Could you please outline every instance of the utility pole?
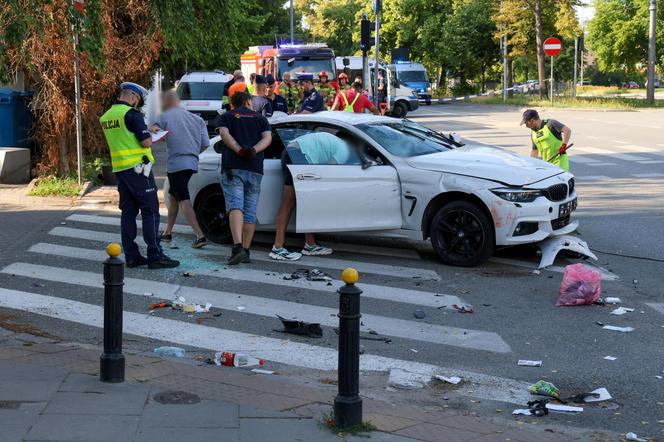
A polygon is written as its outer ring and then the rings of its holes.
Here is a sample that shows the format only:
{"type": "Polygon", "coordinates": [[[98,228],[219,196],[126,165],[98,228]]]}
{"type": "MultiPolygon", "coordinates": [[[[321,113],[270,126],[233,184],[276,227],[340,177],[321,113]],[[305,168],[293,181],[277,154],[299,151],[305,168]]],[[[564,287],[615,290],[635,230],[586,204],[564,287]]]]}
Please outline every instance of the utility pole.
{"type": "Polygon", "coordinates": [[[578,50],[578,44],[579,38],[575,36],[574,60],[573,77],[572,95],[575,99],[576,97],[577,75],[577,66],[578,60],[577,62],[578,50]]]}
{"type": "Polygon", "coordinates": [[[290,40],[291,44],[294,44],[294,0],[290,0],[290,40]]]}
{"type": "Polygon", "coordinates": [[[507,46],[507,36],[503,35],[501,39],[502,44],[503,60],[503,101],[506,102],[508,97],[508,69],[507,46]]]}
{"type": "Polygon", "coordinates": [[[656,0],[650,0],[650,5],[649,10],[650,14],[649,27],[649,43],[648,58],[647,87],[647,103],[654,106],[655,100],[655,70],[656,48],[655,44],[656,30],[656,0]]]}
{"type": "MultiPolygon", "coordinates": [[[[80,61],[79,46],[79,32],[80,22],[77,17],[72,16],[73,41],[74,57],[74,78],[75,100],[76,145],[77,151],[77,170],[78,186],[82,185],[83,175],[83,153],[82,128],[81,105],[80,61]]],[[[84,13],[85,4],[85,0],[72,0],[72,7],[82,14],[84,13]]]]}
{"type": "Polygon", "coordinates": [[[375,59],[373,79],[375,87],[374,88],[374,93],[373,97],[376,108],[380,109],[380,104],[378,95],[375,91],[377,87],[378,80],[379,62],[379,36],[380,20],[382,5],[382,0],[374,0],[374,8],[376,17],[375,26],[375,59]]]}

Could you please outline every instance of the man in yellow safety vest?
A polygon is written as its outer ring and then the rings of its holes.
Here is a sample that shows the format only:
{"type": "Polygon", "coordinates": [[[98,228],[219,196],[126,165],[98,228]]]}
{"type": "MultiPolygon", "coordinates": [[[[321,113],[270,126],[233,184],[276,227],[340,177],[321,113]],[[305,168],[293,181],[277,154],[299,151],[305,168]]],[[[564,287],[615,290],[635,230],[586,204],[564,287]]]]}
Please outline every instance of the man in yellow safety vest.
{"type": "Polygon", "coordinates": [[[525,125],[532,131],[531,135],[532,143],[531,157],[538,158],[551,163],[565,170],[569,170],[569,159],[566,151],[572,132],[569,128],[557,120],[552,119],[542,120],[537,111],[533,109],[528,109],[523,113],[521,125],[525,125]]]}

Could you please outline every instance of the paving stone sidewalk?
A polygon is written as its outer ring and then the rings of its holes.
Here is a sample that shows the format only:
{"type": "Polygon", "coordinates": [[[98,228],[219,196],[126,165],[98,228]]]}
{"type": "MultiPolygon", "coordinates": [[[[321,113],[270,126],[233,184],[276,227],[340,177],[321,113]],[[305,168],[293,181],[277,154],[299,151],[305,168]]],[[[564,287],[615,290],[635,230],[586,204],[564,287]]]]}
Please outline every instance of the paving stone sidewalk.
{"type": "Polygon", "coordinates": [[[98,381],[100,349],[88,345],[67,343],[24,333],[16,333],[0,328],[0,437],[1,441],[72,441],[77,440],[187,442],[219,440],[252,442],[370,440],[392,442],[417,440],[454,442],[523,441],[616,440],[608,434],[578,430],[555,429],[466,415],[459,411],[431,411],[363,399],[364,418],[378,429],[363,435],[337,435],[323,426],[324,417],[331,412],[335,392],[277,380],[273,377],[238,369],[205,365],[192,360],[181,361],[125,352],[127,381],[116,385],[98,381]]]}

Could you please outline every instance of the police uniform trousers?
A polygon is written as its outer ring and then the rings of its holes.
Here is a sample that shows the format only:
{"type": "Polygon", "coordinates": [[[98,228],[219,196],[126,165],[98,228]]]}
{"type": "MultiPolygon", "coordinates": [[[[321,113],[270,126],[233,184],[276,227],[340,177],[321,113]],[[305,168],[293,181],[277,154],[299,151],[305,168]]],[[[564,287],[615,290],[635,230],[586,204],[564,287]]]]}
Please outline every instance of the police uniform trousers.
{"type": "Polygon", "coordinates": [[[140,173],[136,173],[133,169],[129,169],[115,173],[118,181],[119,205],[121,212],[121,239],[126,261],[130,262],[136,260],[140,254],[138,247],[135,241],[137,234],[136,218],[140,210],[142,218],[143,239],[147,245],[147,262],[159,261],[164,256],[160,245],[159,234],[160,217],[156,183],[152,171],[148,177],[140,173]]]}

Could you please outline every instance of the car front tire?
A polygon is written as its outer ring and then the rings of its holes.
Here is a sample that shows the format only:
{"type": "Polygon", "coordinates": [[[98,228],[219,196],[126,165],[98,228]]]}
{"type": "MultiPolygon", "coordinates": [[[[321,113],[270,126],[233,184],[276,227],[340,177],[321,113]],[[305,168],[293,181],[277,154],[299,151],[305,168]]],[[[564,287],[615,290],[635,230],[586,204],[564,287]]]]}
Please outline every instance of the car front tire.
{"type": "Polygon", "coordinates": [[[229,219],[225,209],[225,201],[222,189],[219,185],[214,186],[209,186],[201,191],[197,196],[194,209],[199,224],[206,238],[211,241],[216,243],[225,244],[232,243],[232,237],[230,231],[229,219]]]}
{"type": "Polygon", "coordinates": [[[391,116],[395,118],[403,118],[407,115],[408,109],[405,104],[401,102],[397,102],[394,106],[391,116]]]}
{"type": "Polygon", "coordinates": [[[448,265],[464,267],[474,267],[488,260],[493,254],[495,247],[495,235],[491,220],[483,210],[474,203],[467,201],[454,201],[446,204],[438,210],[431,223],[430,230],[431,242],[436,253],[443,262],[448,265]]]}

